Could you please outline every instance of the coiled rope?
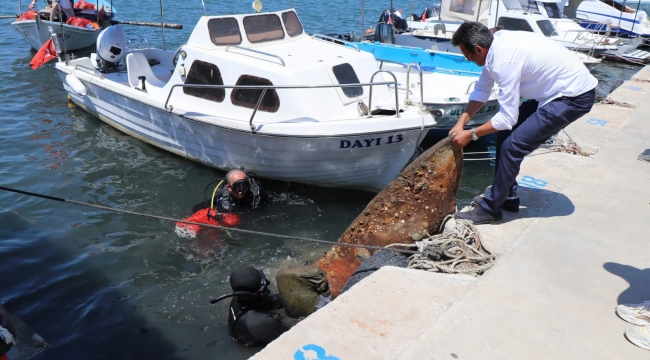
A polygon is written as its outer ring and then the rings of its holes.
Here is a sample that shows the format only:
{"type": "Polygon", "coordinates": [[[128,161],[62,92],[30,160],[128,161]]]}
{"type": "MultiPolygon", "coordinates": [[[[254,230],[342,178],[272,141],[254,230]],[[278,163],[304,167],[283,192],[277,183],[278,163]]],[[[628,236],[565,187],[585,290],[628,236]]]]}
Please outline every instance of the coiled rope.
{"type": "MultiPolygon", "coordinates": [[[[15,193],[42,198],[50,200],[84,206],[108,211],[150,218],[178,223],[190,224],[248,234],[273,237],[291,240],[305,241],[322,244],[360,248],[364,248],[372,250],[381,250],[386,248],[378,246],[343,243],[317,239],[263,232],[251,230],[194,222],[158,215],[154,215],[106,206],[94,204],[68,199],[61,198],[37,193],[0,186],[0,190],[3,190],[15,193]]],[[[388,248],[387,250],[404,253],[418,254],[418,251],[402,249],[394,249],[388,248]]]]}
{"type": "MultiPolygon", "coordinates": [[[[391,244],[386,247],[404,246],[417,248],[418,252],[409,257],[409,263],[408,268],[417,269],[433,272],[440,272],[456,274],[467,274],[480,275],[494,265],[495,257],[484,245],[480,234],[472,222],[456,218],[454,227],[440,234],[434,235],[429,235],[425,238],[412,244],[391,244]]],[[[445,223],[454,216],[449,214],[442,222],[441,231],[445,223]]]]}

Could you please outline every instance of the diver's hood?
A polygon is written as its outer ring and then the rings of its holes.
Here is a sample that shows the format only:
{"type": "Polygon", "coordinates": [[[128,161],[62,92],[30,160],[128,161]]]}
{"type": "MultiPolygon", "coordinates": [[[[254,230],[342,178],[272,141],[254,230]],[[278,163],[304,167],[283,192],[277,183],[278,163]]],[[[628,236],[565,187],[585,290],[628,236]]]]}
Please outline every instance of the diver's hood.
{"type": "Polygon", "coordinates": [[[211,300],[210,303],[213,304],[230,297],[239,296],[252,296],[258,294],[265,294],[270,283],[262,271],[252,267],[245,267],[233,271],[230,276],[230,282],[233,292],[225,294],[211,300]]]}

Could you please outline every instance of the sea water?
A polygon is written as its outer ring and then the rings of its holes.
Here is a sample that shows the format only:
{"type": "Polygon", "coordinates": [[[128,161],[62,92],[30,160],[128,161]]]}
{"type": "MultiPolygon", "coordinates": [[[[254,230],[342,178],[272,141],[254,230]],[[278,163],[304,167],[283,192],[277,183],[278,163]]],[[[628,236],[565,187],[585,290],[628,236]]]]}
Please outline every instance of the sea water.
{"type": "MultiPolygon", "coordinates": [[[[243,234],[232,231],[202,230],[195,239],[177,236],[174,223],[0,191],[0,301],[53,346],[34,358],[41,359],[87,359],[104,358],[135,359],[246,359],[261,348],[243,346],[229,338],[227,326],[228,300],[211,306],[209,299],[230,291],[228,276],[235,267],[253,266],[263,270],[272,282],[278,269],[319,259],[330,246],[269,236],[243,234]]],[[[204,200],[204,187],[225,174],[158,149],[120,132],[69,103],[52,62],[33,72],[28,64],[35,53],[10,24],[11,20],[1,20],[0,54],[3,63],[0,67],[0,185],[140,213],[176,218],[189,216],[194,205],[204,200]]],[[[263,179],[263,185],[277,196],[273,204],[258,213],[243,217],[240,228],[270,233],[335,241],[374,195],[368,192],[329,189],[263,179]]],[[[295,7],[308,33],[362,32],[360,1],[295,1],[263,1],[265,12],[295,7]]],[[[164,29],[165,48],[173,50],[185,43],[203,9],[200,1],[164,2],[163,14],[166,22],[184,24],[184,30],[164,29]]],[[[491,183],[494,170],[492,161],[465,161],[458,203],[462,207],[491,183]]],[[[159,1],[148,0],[121,2],[115,0],[119,20],[160,22],[159,1]]],[[[628,79],[638,67],[605,63],[591,69],[600,82],[597,95],[605,96],[616,79],[628,79]]],[[[206,1],[207,14],[252,13],[250,1],[206,1]]],[[[142,36],[154,47],[163,47],[161,29],[125,25],[128,36],[136,44],[142,36]]],[[[372,25],[389,2],[365,2],[365,27],[372,25]]],[[[0,0],[5,15],[17,13],[17,3],[9,0],[0,0]]],[[[491,142],[469,146],[467,151],[494,151],[491,142]]],[[[410,13],[411,3],[394,1],[394,6],[410,13]]],[[[415,3],[415,12],[421,12],[426,3],[415,3]]],[[[78,57],[88,55],[88,50],[77,52],[78,57]]]]}

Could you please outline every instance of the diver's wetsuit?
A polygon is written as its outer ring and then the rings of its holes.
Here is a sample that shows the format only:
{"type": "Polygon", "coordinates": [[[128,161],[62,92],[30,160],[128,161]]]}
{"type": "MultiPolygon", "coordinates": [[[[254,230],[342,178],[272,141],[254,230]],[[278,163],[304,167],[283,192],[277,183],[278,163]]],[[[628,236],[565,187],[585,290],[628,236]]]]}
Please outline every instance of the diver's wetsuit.
{"type": "Polygon", "coordinates": [[[243,199],[236,199],[230,195],[230,193],[225,186],[223,188],[215,198],[215,204],[219,212],[235,212],[243,210],[258,209],[267,204],[269,199],[269,195],[258,183],[257,185],[259,190],[255,191],[253,186],[248,190],[243,199]]]}
{"type": "Polygon", "coordinates": [[[281,316],[272,311],[278,307],[271,296],[265,295],[258,295],[254,296],[238,296],[233,298],[230,305],[228,321],[231,336],[247,346],[264,345],[269,343],[288,330],[282,323],[281,316]]]}

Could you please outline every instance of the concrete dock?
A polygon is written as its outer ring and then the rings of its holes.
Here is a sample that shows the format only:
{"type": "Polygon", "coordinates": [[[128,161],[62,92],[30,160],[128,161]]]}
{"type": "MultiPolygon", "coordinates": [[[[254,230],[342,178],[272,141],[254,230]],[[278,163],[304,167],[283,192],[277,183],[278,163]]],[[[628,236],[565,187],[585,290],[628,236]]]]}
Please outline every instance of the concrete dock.
{"type": "Polygon", "coordinates": [[[590,113],[569,126],[566,131],[590,156],[586,157],[540,149],[524,160],[519,177],[522,210],[517,213],[505,213],[502,224],[478,226],[486,245],[497,257],[495,266],[479,277],[442,274],[388,267],[379,270],[328,305],[299,323],[256,355],[253,359],[638,359],[650,359],[650,351],[636,347],[625,339],[624,330],[631,325],[616,317],[615,308],[620,303],[639,303],[650,299],[650,163],[637,160],[637,156],[650,147],[650,67],[645,67],[611,94],[609,104],[596,104],[590,113]]]}

